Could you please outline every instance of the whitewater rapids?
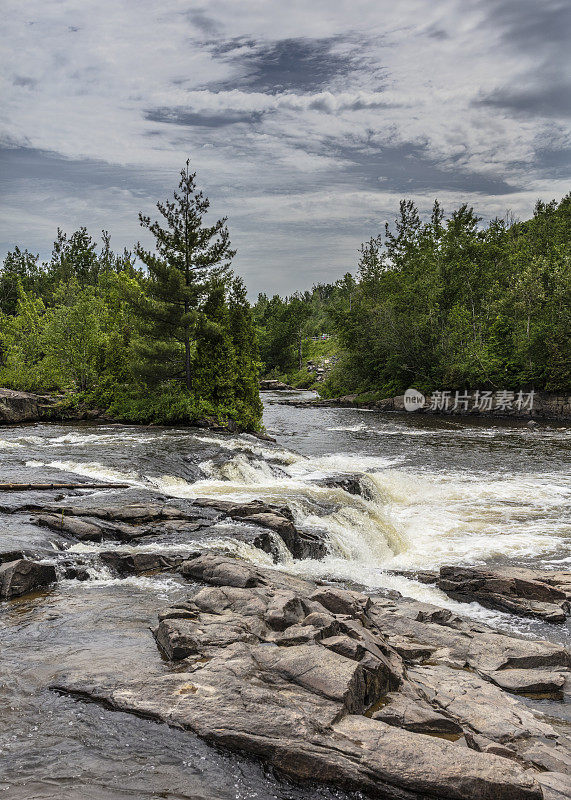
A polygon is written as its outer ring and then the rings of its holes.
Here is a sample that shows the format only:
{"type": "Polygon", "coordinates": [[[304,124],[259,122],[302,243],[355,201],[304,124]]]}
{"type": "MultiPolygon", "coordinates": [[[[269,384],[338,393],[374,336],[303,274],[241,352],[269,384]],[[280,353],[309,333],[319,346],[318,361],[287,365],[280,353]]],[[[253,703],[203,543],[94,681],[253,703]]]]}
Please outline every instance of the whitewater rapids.
{"type": "MultiPolygon", "coordinates": [[[[409,596],[459,609],[459,605],[433,587],[392,574],[394,570],[437,569],[444,564],[493,563],[531,564],[549,568],[569,564],[571,478],[562,456],[569,452],[569,430],[556,430],[533,434],[525,428],[428,424],[343,409],[320,409],[320,427],[306,433],[294,424],[301,414],[316,415],[277,404],[266,407],[266,425],[277,430],[278,444],[265,443],[247,435],[232,437],[178,430],[96,427],[52,430],[48,425],[14,430],[14,436],[1,435],[0,450],[22,463],[28,476],[39,469],[127,483],[177,498],[218,497],[243,501],[258,499],[292,508],[297,527],[325,533],[329,554],[322,560],[293,561],[284,546],[278,567],[312,579],[339,580],[373,589],[381,587],[397,589],[409,596]],[[325,478],[345,474],[358,475],[365,497],[319,484],[325,478]],[[506,453],[504,462],[498,459],[499,447],[506,453]],[[473,456],[470,470],[464,462],[473,456]]],[[[271,563],[268,555],[233,539],[220,523],[217,538],[204,539],[204,547],[219,547],[261,565],[271,563]]],[[[474,607],[471,611],[488,620],[499,615],[474,607]]]]}

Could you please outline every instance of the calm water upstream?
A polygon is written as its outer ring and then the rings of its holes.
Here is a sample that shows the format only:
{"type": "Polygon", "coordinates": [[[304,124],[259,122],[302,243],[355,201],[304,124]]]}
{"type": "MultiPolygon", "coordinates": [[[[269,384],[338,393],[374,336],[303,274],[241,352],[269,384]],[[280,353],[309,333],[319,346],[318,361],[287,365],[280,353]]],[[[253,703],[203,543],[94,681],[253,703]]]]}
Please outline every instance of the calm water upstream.
{"type": "MultiPolygon", "coordinates": [[[[222,496],[289,504],[299,525],[327,532],[330,553],[325,560],[293,562],[285,553],[279,568],[308,577],[340,580],[374,589],[387,586],[520,634],[569,641],[569,628],[524,620],[452,601],[435,589],[386,572],[395,569],[433,568],[452,563],[504,563],[563,568],[571,563],[571,431],[567,429],[528,429],[522,424],[391,415],[348,409],[300,409],[284,404],[278,395],[266,395],[265,425],[279,442],[274,446],[247,436],[230,437],[172,429],[79,425],[37,425],[0,429],[0,481],[71,480],[78,475],[123,481],[173,497],[222,496]],[[321,478],[341,473],[360,473],[369,491],[370,500],[318,485],[321,478]]],[[[0,796],[11,800],[161,798],[228,799],[344,798],[348,795],[325,789],[290,786],[267,773],[259,763],[216,750],[187,733],[55,694],[47,688],[58,676],[73,669],[112,675],[119,670],[139,675],[167,670],[148,629],[155,622],[158,609],[188,594],[188,586],[173,576],[115,579],[93,559],[91,582],[61,581],[51,591],[5,603],[0,610],[0,796]]],[[[32,547],[54,552],[49,532],[31,525],[24,515],[1,517],[0,548],[32,547]]],[[[219,524],[219,538],[203,541],[261,564],[271,565],[270,556],[231,539],[219,524]]],[[[72,546],[72,552],[88,557],[111,543],[72,546]]],[[[140,545],[138,549],[180,548],[180,541],[140,545]]]]}

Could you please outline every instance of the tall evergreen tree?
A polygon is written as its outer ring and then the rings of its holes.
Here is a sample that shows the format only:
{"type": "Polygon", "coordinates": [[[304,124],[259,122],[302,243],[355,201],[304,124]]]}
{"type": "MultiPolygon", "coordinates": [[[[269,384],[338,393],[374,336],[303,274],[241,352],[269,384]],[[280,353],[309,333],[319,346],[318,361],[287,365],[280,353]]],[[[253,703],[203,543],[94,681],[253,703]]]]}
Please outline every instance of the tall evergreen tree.
{"type": "Polygon", "coordinates": [[[231,248],[225,217],[210,226],[203,225],[203,218],[209,207],[209,200],[197,188],[195,182],[196,173],[191,173],[188,159],[172,200],[157,203],[157,207],[166,223],[166,227],[144,215],[139,215],[141,225],[152,233],[156,242],[156,252],[152,253],[138,244],[135,252],[149,270],[142,293],[130,295],[143,327],[143,336],[140,349],[147,375],[159,381],[168,378],[182,379],[188,389],[194,388],[192,374],[193,355],[196,348],[195,335],[200,324],[204,325],[205,312],[204,307],[209,297],[209,286],[213,281],[227,276],[230,262],[235,253],[231,248]]]}
{"type": "Polygon", "coordinates": [[[195,355],[192,362],[192,386],[195,396],[221,406],[230,407],[234,400],[234,351],[229,328],[229,317],[226,299],[226,287],[224,282],[220,280],[212,283],[195,330],[195,355]]]}
{"type": "Polygon", "coordinates": [[[252,311],[246,296],[246,288],[244,282],[241,278],[237,277],[232,281],[229,299],[229,322],[234,351],[234,393],[236,405],[242,416],[255,424],[260,417],[262,412],[262,406],[259,394],[259,371],[260,367],[257,336],[252,311]]]}

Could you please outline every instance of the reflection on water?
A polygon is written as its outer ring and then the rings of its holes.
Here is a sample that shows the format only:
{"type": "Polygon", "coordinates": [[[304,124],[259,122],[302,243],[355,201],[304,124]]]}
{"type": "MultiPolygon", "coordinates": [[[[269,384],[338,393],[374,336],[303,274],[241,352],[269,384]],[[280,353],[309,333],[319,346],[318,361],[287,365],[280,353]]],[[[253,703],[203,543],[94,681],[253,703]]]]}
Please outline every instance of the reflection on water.
{"type": "MultiPolygon", "coordinates": [[[[374,588],[386,586],[523,633],[565,639],[567,631],[452,601],[435,589],[386,572],[393,569],[436,568],[445,563],[514,563],[556,568],[570,563],[570,430],[527,429],[523,424],[393,415],[347,409],[300,409],[277,402],[279,397],[267,397],[265,424],[278,440],[276,446],[248,436],[232,437],[170,429],[83,425],[65,426],[34,425],[0,430],[0,470],[3,481],[72,480],[75,475],[124,481],[174,497],[220,496],[244,499],[262,498],[292,507],[298,526],[326,532],[329,550],[325,560],[294,562],[283,548],[279,568],[309,577],[337,579],[374,588]],[[321,485],[323,478],[341,473],[359,473],[365,497],[321,485]]],[[[333,791],[289,787],[266,775],[260,766],[231,755],[217,753],[196,738],[152,723],[54,695],[45,688],[61,673],[86,668],[103,674],[165,670],[149,631],[159,608],[189,593],[176,577],[114,579],[101,567],[92,582],[63,581],[48,594],[5,603],[0,611],[2,628],[0,765],[10,765],[0,789],[9,798],[159,798],[267,798],[342,797],[333,791]]],[[[0,525],[2,544],[11,547],[40,543],[51,548],[49,537],[20,517],[5,517],[0,525]]],[[[230,527],[221,523],[202,545],[220,547],[263,565],[271,563],[268,555],[232,538],[230,527]]],[[[180,548],[180,542],[144,542],[136,548],[156,551],[180,548]]],[[[76,544],[70,550],[90,555],[110,545],[76,544]]]]}

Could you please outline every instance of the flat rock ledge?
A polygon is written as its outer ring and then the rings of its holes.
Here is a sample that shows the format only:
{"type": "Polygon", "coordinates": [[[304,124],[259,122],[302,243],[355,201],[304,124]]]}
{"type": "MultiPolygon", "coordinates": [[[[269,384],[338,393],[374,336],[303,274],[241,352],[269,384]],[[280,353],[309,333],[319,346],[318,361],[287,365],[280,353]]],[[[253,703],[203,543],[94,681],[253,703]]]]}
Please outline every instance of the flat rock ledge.
{"type": "Polygon", "coordinates": [[[433,583],[452,598],[464,602],[477,602],[485,607],[521,616],[536,618],[552,623],[564,623],[571,613],[571,571],[544,571],[515,567],[494,568],[474,566],[442,566],[439,572],[399,572],[399,574],[414,578],[424,583],[433,583]]]}
{"type": "Polygon", "coordinates": [[[571,741],[510,693],[523,685],[559,696],[568,680],[570,656],[564,648],[550,642],[525,640],[499,633],[434,606],[402,598],[391,599],[320,585],[213,553],[201,553],[184,561],[179,570],[196,588],[188,599],[162,611],[153,636],[173,671],[145,680],[118,671],[112,678],[73,673],[51,688],[192,731],[210,742],[262,758],[274,768],[295,779],[326,783],[390,800],[556,800],[570,795],[571,741]]]}
{"type": "Polygon", "coordinates": [[[129,502],[127,494],[125,502],[83,499],[25,507],[34,513],[30,521],[60,534],[81,541],[99,541],[110,540],[128,543],[134,543],[159,537],[169,537],[191,541],[195,538],[208,535],[208,530],[221,521],[228,520],[240,523],[232,533],[232,538],[245,541],[278,559],[280,547],[285,547],[295,559],[322,558],[326,553],[326,540],[317,533],[299,530],[295,525],[289,508],[269,505],[259,501],[242,503],[206,498],[175,504],[157,500],[150,502],[129,502]]]}

